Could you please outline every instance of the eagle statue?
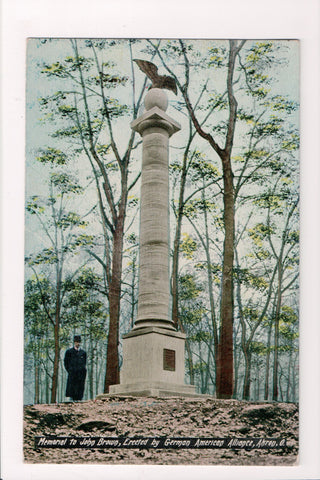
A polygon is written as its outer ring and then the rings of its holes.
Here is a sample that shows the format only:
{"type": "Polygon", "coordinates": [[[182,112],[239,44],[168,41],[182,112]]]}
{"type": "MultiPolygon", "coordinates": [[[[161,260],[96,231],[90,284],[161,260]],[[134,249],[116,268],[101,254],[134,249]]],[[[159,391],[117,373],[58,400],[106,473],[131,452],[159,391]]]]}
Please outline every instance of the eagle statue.
{"type": "Polygon", "coordinates": [[[152,82],[151,88],[155,88],[166,89],[173,91],[177,96],[177,88],[175,80],[173,77],[165,75],[159,75],[157,66],[151,62],[145,60],[135,59],[134,60],[137,64],[142,72],[146,74],[147,76],[152,82]]]}

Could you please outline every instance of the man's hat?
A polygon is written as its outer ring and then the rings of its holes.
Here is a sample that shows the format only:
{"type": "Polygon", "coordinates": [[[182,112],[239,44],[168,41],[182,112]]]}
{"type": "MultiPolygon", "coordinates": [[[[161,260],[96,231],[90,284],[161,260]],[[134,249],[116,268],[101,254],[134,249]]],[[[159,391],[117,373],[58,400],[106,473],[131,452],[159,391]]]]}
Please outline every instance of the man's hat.
{"type": "Polygon", "coordinates": [[[79,335],[74,335],[74,342],[81,342],[81,336],[79,335]]]}

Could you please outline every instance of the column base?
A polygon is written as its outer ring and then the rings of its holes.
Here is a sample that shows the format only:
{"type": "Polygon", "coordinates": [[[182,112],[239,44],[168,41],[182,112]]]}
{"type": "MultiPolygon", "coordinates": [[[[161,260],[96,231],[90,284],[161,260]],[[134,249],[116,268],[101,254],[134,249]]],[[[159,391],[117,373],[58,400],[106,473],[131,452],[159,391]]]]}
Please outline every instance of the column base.
{"type": "MultiPolygon", "coordinates": [[[[195,391],[195,387],[191,385],[182,385],[174,384],[163,382],[157,382],[138,382],[130,384],[126,384],[112,385],[109,389],[110,395],[137,396],[147,396],[158,397],[177,396],[190,397],[197,396],[195,391]]],[[[96,398],[103,398],[104,395],[100,395],[96,398]]]]}
{"type": "Polygon", "coordinates": [[[115,395],[158,396],[196,396],[195,387],[184,384],[185,374],[185,334],[172,330],[155,326],[148,326],[148,327],[132,329],[129,333],[123,336],[123,364],[120,373],[120,384],[110,386],[109,390],[110,394],[115,395]]]}

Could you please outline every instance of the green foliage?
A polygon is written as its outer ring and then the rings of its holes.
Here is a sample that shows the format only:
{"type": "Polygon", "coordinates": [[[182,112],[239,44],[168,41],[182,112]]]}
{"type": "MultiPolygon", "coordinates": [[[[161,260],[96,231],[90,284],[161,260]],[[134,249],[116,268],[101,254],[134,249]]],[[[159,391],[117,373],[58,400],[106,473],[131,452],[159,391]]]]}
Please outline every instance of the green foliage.
{"type": "Polygon", "coordinates": [[[49,77],[53,77],[64,78],[73,77],[74,73],[78,71],[79,67],[85,71],[89,71],[93,63],[93,59],[82,56],[78,56],[78,58],[72,56],[68,56],[61,62],[57,62],[50,64],[46,64],[44,63],[42,68],[41,73],[45,74],[49,77]]]}
{"type": "Polygon", "coordinates": [[[182,170],[182,163],[181,165],[180,161],[174,161],[170,163],[169,168],[171,172],[176,173],[180,173],[182,170]]]}
{"type": "Polygon", "coordinates": [[[62,115],[60,116],[65,117],[76,114],[76,109],[74,106],[68,105],[62,105],[58,106],[58,112],[62,115]]]}
{"type": "Polygon", "coordinates": [[[268,350],[266,346],[263,342],[256,341],[252,341],[250,345],[250,351],[254,354],[258,355],[259,356],[263,356],[267,354],[268,350]]]}
{"type": "Polygon", "coordinates": [[[300,139],[298,134],[294,132],[291,132],[289,138],[285,139],[283,139],[281,147],[283,148],[281,149],[291,152],[291,151],[295,151],[299,148],[300,144],[300,139]]]}
{"type": "Polygon", "coordinates": [[[63,230],[65,230],[71,227],[78,227],[85,228],[88,224],[88,222],[81,219],[80,215],[74,212],[68,212],[64,214],[57,221],[57,227],[63,230]]]}
{"type": "Polygon", "coordinates": [[[255,116],[251,113],[247,113],[243,108],[239,107],[237,111],[237,119],[243,121],[248,124],[253,124],[255,121],[255,116]]]}
{"type": "Polygon", "coordinates": [[[255,289],[260,291],[264,291],[268,288],[269,284],[268,280],[262,276],[255,274],[247,268],[236,268],[235,266],[234,271],[234,276],[237,280],[239,282],[249,287],[255,288],[255,289]]]}
{"type": "Polygon", "coordinates": [[[136,207],[139,203],[139,197],[138,197],[134,195],[130,195],[132,196],[128,196],[128,206],[131,207],[136,207]]]}
{"type": "Polygon", "coordinates": [[[44,65],[42,69],[42,73],[46,73],[48,76],[67,77],[67,72],[66,72],[64,67],[63,66],[60,62],[57,62],[50,65],[44,65]]]}
{"type": "Polygon", "coordinates": [[[58,91],[53,94],[46,97],[43,97],[39,98],[39,103],[41,108],[45,109],[53,103],[55,103],[59,106],[61,102],[62,101],[66,100],[68,96],[68,94],[62,91],[58,91]]]}
{"type": "Polygon", "coordinates": [[[101,276],[96,273],[94,269],[84,266],[76,277],[67,277],[65,281],[65,289],[68,294],[67,306],[76,307],[77,311],[79,309],[89,315],[89,317],[95,315],[100,316],[102,315],[101,308],[103,311],[103,302],[97,299],[100,291],[102,282],[101,276]]]}
{"type": "MultiPolygon", "coordinates": [[[[267,89],[263,87],[260,87],[251,92],[253,97],[256,97],[260,99],[264,99],[268,94],[270,91],[270,89],[267,89]]],[[[277,131],[275,127],[270,124],[269,124],[265,126],[265,133],[269,133],[277,131]],[[272,129],[273,126],[273,131],[272,129]],[[268,127],[268,131],[267,129],[268,127]]],[[[259,129],[260,134],[262,134],[263,131],[261,125],[259,129]]],[[[256,137],[258,136],[257,134],[256,137]]]]}
{"type": "Polygon", "coordinates": [[[80,128],[76,125],[71,125],[65,128],[60,129],[56,130],[52,136],[54,138],[62,139],[67,138],[75,138],[79,137],[80,132],[83,132],[84,136],[89,136],[89,132],[86,124],[84,122],[80,127],[80,128]]]}
{"type": "Polygon", "coordinates": [[[260,316],[260,313],[258,309],[257,308],[249,307],[244,307],[243,310],[243,314],[246,319],[251,322],[255,322],[259,320],[260,316]]]}
{"type": "Polygon", "coordinates": [[[126,238],[127,242],[131,245],[137,245],[138,241],[138,237],[136,233],[133,233],[129,234],[126,238]]]}
{"type": "Polygon", "coordinates": [[[227,49],[223,46],[215,46],[209,49],[209,61],[208,65],[209,67],[220,68],[224,66],[226,66],[227,60],[227,49]]]}
{"type": "Polygon", "coordinates": [[[93,245],[94,241],[94,236],[92,235],[85,234],[82,234],[78,235],[73,235],[72,237],[72,241],[67,245],[63,247],[64,254],[65,253],[76,253],[76,252],[79,248],[80,247],[84,247],[93,245]]]}
{"type": "Polygon", "coordinates": [[[261,247],[263,246],[263,241],[271,235],[275,233],[275,227],[270,225],[268,225],[261,223],[257,223],[253,228],[249,228],[248,231],[250,237],[253,241],[256,246],[261,247]]]}
{"type": "Polygon", "coordinates": [[[96,150],[98,154],[105,155],[109,153],[110,151],[111,146],[110,144],[106,145],[107,144],[101,144],[97,143],[96,146],[96,150]]]}
{"type": "Polygon", "coordinates": [[[253,44],[248,50],[246,56],[246,68],[251,69],[248,73],[254,77],[256,74],[256,69],[267,68],[265,67],[271,66],[275,59],[274,53],[277,48],[276,43],[269,41],[260,41],[253,44]]]}
{"type": "Polygon", "coordinates": [[[205,211],[209,212],[213,212],[216,208],[216,204],[213,202],[209,202],[211,201],[201,198],[194,198],[184,205],[184,212],[187,217],[191,218],[195,218],[197,217],[199,213],[203,213],[205,211]]]}
{"type": "Polygon", "coordinates": [[[67,162],[67,155],[60,150],[55,148],[50,147],[46,149],[40,149],[40,156],[37,157],[37,160],[42,163],[46,164],[57,165],[65,165],[67,162]]]}
{"type": "Polygon", "coordinates": [[[29,266],[40,265],[42,264],[47,265],[51,265],[57,263],[59,258],[58,256],[58,252],[53,248],[55,247],[47,247],[49,248],[45,248],[41,251],[39,253],[28,256],[25,260],[29,266]]]}
{"type": "Polygon", "coordinates": [[[266,208],[271,210],[272,211],[276,211],[280,213],[282,213],[284,204],[283,199],[279,196],[281,195],[270,194],[266,194],[258,198],[257,198],[252,202],[256,205],[262,208],[266,208]]]}
{"type": "Polygon", "coordinates": [[[26,210],[32,215],[43,214],[45,211],[45,207],[39,203],[39,197],[35,195],[34,196],[33,195],[29,201],[28,200],[26,206],[26,210]]]}
{"type": "MultiPolygon", "coordinates": [[[[168,59],[175,61],[178,59],[183,57],[183,53],[188,53],[186,54],[198,56],[194,48],[193,44],[187,41],[183,41],[183,47],[178,40],[174,39],[170,39],[162,42],[161,43],[160,49],[163,54],[165,54],[168,59]]],[[[143,53],[153,56],[155,50],[148,45],[143,49],[143,53]]]]}
{"type": "Polygon", "coordinates": [[[283,135],[282,127],[283,125],[283,119],[272,114],[266,122],[257,122],[254,130],[252,134],[254,138],[260,140],[264,137],[268,137],[272,136],[281,138],[281,135],[283,135]]]}
{"type": "Polygon", "coordinates": [[[29,328],[31,333],[36,336],[42,336],[45,332],[45,323],[46,315],[44,310],[44,306],[50,309],[52,300],[54,294],[52,286],[49,281],[45,276],[40,276],[37,280],[34,276],[26,281],[25,286],[24,309],[26,326],[29,328]]]}
{"type": "Polygon", "coordinates": [[[24,311],[24,325],[25,353],[33,355],[37,364],[48,360],[46,353],[47,349],[54,348],[54,343],[52,338],[48,333],[50,329],[48,314],[52,312],[54,295],[52,286],[46,277],[42,276],[37,279],[33,277],[27,280],[25,284],[24,311]]]}
{"type": "Polygon", "coordinates": [[[288,238],[288,242],[292,244],[292,245],[300,243],[299,242],[300,236],[300,232],[298,230],[294,230],[294,231],[289,232],[288,238]]]}
{"type": "MultiPolygon", "coordinates": [[[[98,86],[103,85],[103,87],[110,88],[114,88],[120,85],[124,85],[128,82],[128,78],[127,76],[123,76],[115,75],[107,73],[99,72],[99,74],[88,78],[88,84],[92,84],[98,86]]],[[[104,63],[104,67],[109,67],[112,65],[108,62],[104,63]]]]}
{"type": "MultiPolygon", "coordinates": [[[[61,313],[59,333],[59,349],[70,347],[70,339],[75,331],[81,332],[85,344],[90,338],[90,349],[88,359],[88,365],[90,369],[90,362],[95,359],[97,344],[106,340],[106,324],[107,314],[104,301],[100,299],[100,288],[102,280],[91,268],[82,268],[77,276],[71,275],[67,276],[65,280],[61,282],[61,289],[63,293],[61,297],[61,313]]],[[[56,287],[48,275],[42,274],[37,277],[33,276],[25,282],[25,353],[32,356],[34,361],[38,368],[39,382],[51,382],[51,365],[54,354],[55,345],[53,331],[53,322],[56,312],[56,287]]]]}
{"type": "Polygon", "coordinates": [[[261,247],[257,249],[256,248],[254,252],[250,252],[247,256],[249,257],[258,259],[262,261],[267,259],[271,257],[271,253],[267,250],[261,247]]]}
{"type": "Polygon", "coordinates": [[[62,172],[53,172],[50,176],[50,181],[57,189],[60,193],[67,194],[71,193],[78,194],[82,193],[83,192],[83,188],[79,185],[77,180],[73,179],[73,177],[66,173],[62,172]]]}
{"type": "Polygon", "coordinates": [[[297,110],[298,106],[298,103],[287,99],[287,98],[281,95],[275,95],[270,98],[263,103],[263,105],[269,108],[271,108],[272,111],[283,112],[287,114],[290,114],[297,110]]]}
{"type": "Polygon", "coordinates": [[[282,305],[281,310],[280,317],[281,321],[287,324],[291,324],[292,325],[296,324],[298,317],[296,310],[292,307],[288,305],[282,305]]]}
{"type": "Polygon", "coordinates": [[[179,292],[181,300],[182,301],[193,300],[197,298],[202,290],[202,287],[198,284],[197,283],[193,275],[188,273],[187,274],[179,276],[179,292]]]}
{"type": "Polygon", "coordinates": [[[263,149],[256,149],[254,150],[248,151],[244,153],[244,157],[247,159],[261,160],[267,156],[269,152],[263,149]]]}
{"type": "MultiPolygon", "coordinates": [[[[182,306],[181,310],[180,315],[183,325],[187,328],[188,328],[189,332],[188,338],[190,338],[190,329],[191,327],[195,328],[199,328],[199,326],[202,320],[205,313],[205,309],[204,309],[202,304],[201,303],[197,303],[193,305],[193,308],[189,308],[191,307],[187,305],[186,306],[182,306]]],[[[199,333],[198,331],[195,335],[199,333]]]]}
{"type": "Polygon", "coordinates": [[[219,178],[221,176],[220,172],[216,166],[211,162],[206,160],[205,156],[199,152],[195,152],[192,156],[191,170],[192,180],[197,181],[201,179],[204,180],[211,180],[219,178]]]}
{"type": "MultiPolygon", "coordinates": [[[[49,176],[50,189],[52,193],[46,198],[40,199],[40,197],[35,195],[28,200],[26,205],[26,209],[29,214],[38,216],[41,222],[41,226],[50,244],[44,248],[39,252],[33,253],[26,258],[26,263],[31,267],[42,265],[49,265],[60,264],[60,268],[65,260],[66,254],[73,254],[77,253],[81,247],[93,245],[94,236],[83,233],[78,235],[75,231],[77,229],[83,229],[88,226],[88,222],[83,220],[77,212],[65,210],[65,195],[77,195],[83,192],[83,188],[78,183],[75,179],[66,172],[53,171],[49,176]],[[59,197],[59,206],[55,206],[59,197]]],[[[53,161],[49,160],[50,168],[53,161]]]]}
{"type": "Polygon", "coordinates": [[[68,308],[68,323],[73,325],[73,327],[79,329],[84,332],[84,336],[90,337],[93,342],[106,339],[106,323],[108,316],[105,306],[105,302],[100,297],[100,293],[102,282],[102,278],[91,268],[83,268],[77,278],[70,281],[68,286],[69,294],[66,304],[68,308]]]}
{"type": "Polygon", "coordinates": [[[188,233],[183,233],[183,239],[181,242],[180,247],[183,254],[186,258],[190,260],[193,259],[194,255],[198,248],[197,243],[188,233]]]}
{"type": "Polygon", "coordinates": [[[204,342],[208,343],[211,341],[212,337],[212,336],[209,332],[201,330],[202,331],[198,331],[193,334],[189,335],[189,340],[193,342],[201,343],[204,342]]]}
{"type": "Polygon", "coordinates": [[[223,111],[227,109],[228,107],[228,103],[226,99],[222,97],[219,93],[215,92],[210,94],[208,98],[208,102],[207,109],[219,111],[223,111]]]}

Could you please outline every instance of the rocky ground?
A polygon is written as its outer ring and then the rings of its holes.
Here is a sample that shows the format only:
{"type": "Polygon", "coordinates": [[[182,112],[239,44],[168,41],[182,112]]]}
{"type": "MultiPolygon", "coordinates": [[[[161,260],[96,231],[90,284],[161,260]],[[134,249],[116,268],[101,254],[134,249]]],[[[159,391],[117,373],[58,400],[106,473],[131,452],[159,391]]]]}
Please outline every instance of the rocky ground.
{"type": "Polygon", "coordinates": [[[204,465],[292,465],[298,462],[298,406],[294,404],[274,403],[255,403],[232,400],[217,400],[213,398],[198,398],[108,397],[99,400],[74,403],[26,406],[24,410],[24,457],[26,463],[98,463],[109,464],[204,465]],[[41,435],[101,437],[204,437],[245,439],[250,437],[269,438],[284,438],[288,444],[285,448],[267,449],[143,449],[59,448],[35,448],[35,437],[41,435]]]}

